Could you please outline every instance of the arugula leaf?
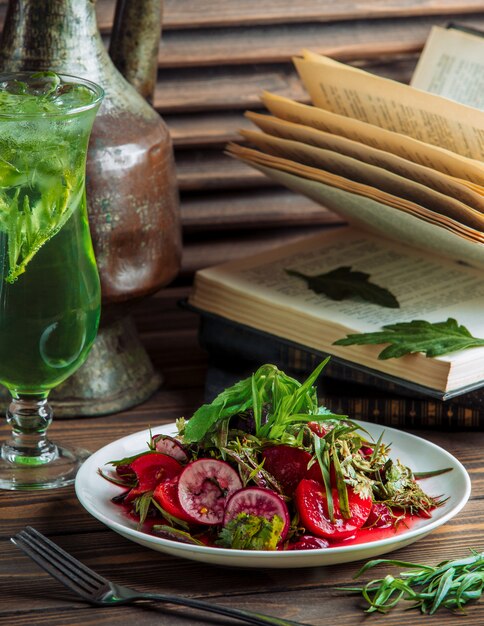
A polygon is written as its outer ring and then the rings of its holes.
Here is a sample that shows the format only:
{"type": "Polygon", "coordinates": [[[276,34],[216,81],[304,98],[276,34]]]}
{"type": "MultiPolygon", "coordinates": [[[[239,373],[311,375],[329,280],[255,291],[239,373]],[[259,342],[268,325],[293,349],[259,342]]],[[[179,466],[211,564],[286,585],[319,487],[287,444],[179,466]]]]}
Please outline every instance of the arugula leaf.
{"type": "Polygon", "coordinates": [[[193,545],[197,545],[202,546],[206,544],[194,537],[189,533],[173,527],[165,525],[155,525],[152,527],[152,531],[162,538],[171,540],[186,544],[193,545]]]}
{"type": "Polygon", "coordinates": [[[247,378],[224,390],[209,404],[201,405],[184,425],[184,439],[187,443],[200,441],[205,435],[218,421],[244,411],[252,404],[252,383],[251,378],[247,378]]]}
{"type": "Polygon", "coordinates": [[[358,271],[353,271],[351,267],[347,266],[342,266],[328,272],[314,276],[309,276],[295,270],[285,269],[288,275],[300,278],[306,281],[309,289],[318,294],[323,294],[332,299],[338,301],[358,296],[364,300],[382,306],[392,308],[399,308],[399,302],[390,291],[369,281],[370,275],[364,272],[358,271]]]}
{"type": "Polygon", "coordinates": [[[434,357],[473,347],[484,346],[484,339],[473,337],[465,326],[459,325],[455,319],[449,318],[444,322],[432,323],[422,320],[385,325],[382,331],[376,332],[356,334],[350,334],[345,338],[335,341],[333,345],[364,345],[389,343],[390,345],[383,349],[377,357],[382,360],[400,357],[412,353],[423,352],[428,357],[434,357]]]}
{"type": "MultiPolygon", "coordinates": [[[[275,365],[269,364],[263,365],[251,376],[222,391],[211,403],[202,405],[182,427],[182,431],[185,443],[193,443],[200,442],[214,430],[215,426],[220,429],[221,423],[233,416],[249,410],[253,412],[256,436],[271,439],[282,438],[290,425],[302,421],[308,421],[310,415],[321,416],[314,384],[329,359],[328,356],[312,373],[303,384],[278,369],[275,365]],[[262,419],[263,410],[266,411],[264,424],[262,419]]],[[[342,417],[329,413],[324,417],[342,417]]]]}

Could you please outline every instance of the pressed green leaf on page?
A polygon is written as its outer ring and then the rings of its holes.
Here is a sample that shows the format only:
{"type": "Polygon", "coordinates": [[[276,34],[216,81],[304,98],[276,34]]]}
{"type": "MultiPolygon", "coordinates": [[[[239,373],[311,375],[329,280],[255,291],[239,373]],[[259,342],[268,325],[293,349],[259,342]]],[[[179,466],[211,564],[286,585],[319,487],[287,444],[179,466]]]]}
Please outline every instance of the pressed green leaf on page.
{"type": "Polygon", "coordinates": [[[370,275],[364,272],[352,270],[350,266],[342,266],[326,273],[313,276],[307,275],[295,270],[287,269],[285,270],[288,275],[300,278],[306,281],[308,288],[318,294],[323,294],[332,299],[338,301],[350,298],[357,296],[368,302],[382,306],[392,308],[399,308],[399,302],[390,291],[369,281],[370,275]]]}
{"type": "Polygon", "coordinates": [[[444,322],[431,323],[423,320],[416,320],[409,322],[403,322],[384,326],[382,331],[368,333],[350,334],[345,338],[335,341],[333,345],[367,345],[390,344],[382,350],[378,356],[379,359],[397,358],[412,353],[422,352],[428,357],[434,357],[473,347],[484,346],[484,339],[473,337],[466,327],[460,324],[453,318],[449,318],[444,322]]]}

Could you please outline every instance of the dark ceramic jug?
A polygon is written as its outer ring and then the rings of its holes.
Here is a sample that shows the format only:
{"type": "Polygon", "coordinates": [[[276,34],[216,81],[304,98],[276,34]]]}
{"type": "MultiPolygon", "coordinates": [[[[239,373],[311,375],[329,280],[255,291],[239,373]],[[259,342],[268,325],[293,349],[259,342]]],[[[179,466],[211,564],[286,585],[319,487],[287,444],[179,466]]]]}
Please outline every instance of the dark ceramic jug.
{"type": "Polygon", "coordinates": [[[0,46],[0,71],[31,70],[52,70],[88,78],[104,87],[106,96],[95,122],[88,151],[87,174],[87,194],[90,225],[101,281],[103,302],[102,321],[98,339],[86,364],[53,394],[58,414],[95,414],[120,410],[143,400],[151,393],[160,381],[138,339],[132,320],[127,316],[133,302],[155,292],[170,282],[179,271],[181,255],[181,233],[175,168],[171,140],[164,122],[146,101],[152,97],[156,74],[157,54],[161,28],[161,0],[118,0],[110,50],[116,64],[143,95],[129,83],[117,69],[105,48],[97,26],[94,0],[10,0],[0,46]]]}

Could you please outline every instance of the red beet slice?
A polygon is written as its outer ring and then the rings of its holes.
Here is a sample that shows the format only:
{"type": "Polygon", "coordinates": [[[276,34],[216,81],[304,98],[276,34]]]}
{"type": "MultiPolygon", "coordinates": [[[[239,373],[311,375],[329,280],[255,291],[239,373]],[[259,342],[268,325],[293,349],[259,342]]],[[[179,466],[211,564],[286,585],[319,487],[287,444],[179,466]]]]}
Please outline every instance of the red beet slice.
{"type": "Polygon", "coordinates": [[[178,519],[189,522],[194,522],[195,520],[185,512],[185,510],[181,507],[178,496],[178,486],[179,476],[174,477],[159,484],[154,490],[153,497],[166,512],[178,519]]]}
{"type": "Polygon", "coordinates": [[[176,460],[169,456],[161,453],[153,452],[136,458],[131,464],[131,468],[135,473],[139,483],[131,490],[126,499],[127,503],[128,502],[148,491],[154,490],[158,483],[176,476],[181,472],[183,468],[176,460]]]}
{"type": "Polygon", "coordinates": [[[178,496],[181,507],[190,517],[199,523],[210,525],[215,525],[222,522],[226,500],[232,493],[242,487],[241,481],[236,471],[227,463],[213,459],[200,459],[187,465],[180,475],[178,485],[178,496]]]}
{"type": "Polygon", "coordinates": [[[272,490],[255,487],[251,487],[241,489],[233,494],[227,501],[223,522],[226,525],[241,513],[245,513],[255,516],[264,517],[270,521],[276,514],[282,519],[284,526],[281,532],[281,542],[286,537],[290,523],[290,518],[287,506],[283,499],[272,490]]]}
{"type": "Polygon", "coordinates": [[[300,481],[306,476],[308,469],[308,465],[312,458],[311,454],[302,449],[285,445],[278,445],[264,448],[262,452],[262,456],[264,460],[264,469],[268,471],[277,481],[281,486],[286,495],[292,495],[300,481]]]}
{"type": "Polygon", "coordinates": [[[348,498],[351,517],[347,519],[342,517],[339,506],[338,493],[336,489],[331,490],[334,506],[334,521],[330,521],[326,493],[324,486],[316,481],[309,479],[303,479],[295,491],[295,502],[301,524],[311,533],[319,537],[336,540],[347,538],[352,535],[364,524],[368,517],[372,506],[371,497],[363,498],[348,487],[348,498]]]}
{"type": "Polygon", "coordinates": [[[182,444],[177,440],[175,438],[168,435],[158,434],[151,438],[157,452],[163,453],[174,458],[181,463],[188,463],[188,456],[182,444]]]}
{"type": "Polygon", "coordinates": [[[302,535],[297,541],[289,544],[286,549],[289,550],[302,550],[323,549],[328,548],[330,544],[327,540],[322,538],[309,535],[302,535]]]}
{"type": "Polygon", "coordinates": [[[364,525],[365,528],[386,528],[392,526],[394,520],[392,516],[389,508],[383,503],[379,502],[375,502],[372,506],[368,517],[364,525]]]}

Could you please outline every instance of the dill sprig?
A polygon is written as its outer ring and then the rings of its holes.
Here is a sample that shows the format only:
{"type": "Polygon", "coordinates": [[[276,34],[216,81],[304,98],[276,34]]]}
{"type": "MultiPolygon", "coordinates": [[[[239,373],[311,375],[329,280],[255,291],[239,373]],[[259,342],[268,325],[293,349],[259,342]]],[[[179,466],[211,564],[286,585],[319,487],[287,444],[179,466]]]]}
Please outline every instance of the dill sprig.
{"type": "Polygon", "coordinates": [[[438,609],[443,607],[453,611],[462,611],[464,606],[471,601],[476,601],[481,597],[484,587],[484,552],[471,551],[471,557],[444,561],[434,566],[387,559],[374,559],[363,566],[355,576],[357,578],[375,566],[386,565],[407,568],[396,577],[390,574],[378,579],[372,580],[362,587],[340,588],[346,591],[360,592],[369,604],[368,613],[375,612],[386,613],[402,600],[413,602],[412,608],[418,608],[423,614],[434,614],[438,609]]]}

